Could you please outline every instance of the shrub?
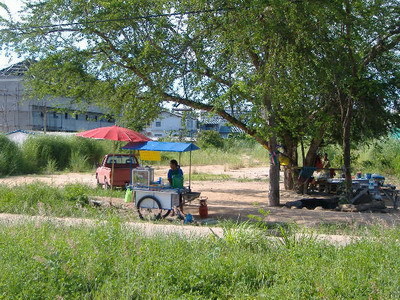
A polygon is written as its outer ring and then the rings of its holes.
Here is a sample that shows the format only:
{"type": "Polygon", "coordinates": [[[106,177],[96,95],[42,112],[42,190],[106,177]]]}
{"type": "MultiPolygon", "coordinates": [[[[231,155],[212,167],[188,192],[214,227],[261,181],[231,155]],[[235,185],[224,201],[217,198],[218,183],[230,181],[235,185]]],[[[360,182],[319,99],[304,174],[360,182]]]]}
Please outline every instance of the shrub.
{"type": "Polygon", "coordinates": [[[15,143],[11,141],[4,135],[0,135],[0,176],[13,175],[21,172],[24,166],[23,156],[19,148],[15,143]]]}
{"type": "Polygon", "coordinates": [[[71,160],[70,164],[71,168],[75,171],[82,171],[90,169],[100,161],[102,157],[106,154],[107,149],[106,144],[102,141],[85,138],[77,137],[74,136],[69,138],[69,143],[71,147],[71,160]]]}
{"type": "Polygon", "coordinates": [[[201,149],[202,148],[208,148],[212,147],[216,148],[220,148],[220,149],[224,147],[224,141],[222,137],[221,137],[219,133],[213,130],[209,130],[207,131],[202,131],[198,136],[197,142],[201,149]]]}
{"type": "Polygon", "coordinates": [[[71,153],[71,147],[69,143],[66,138],[62,137],[50,136],[43,135],[41,136],[36,136],[28,138],[23,145],[22,149],[24,158],[27,159],[29,172],[38,172],[44,170],[50,166],[59,170],[63,170],[69,166],[70,159],[71,153]]]}

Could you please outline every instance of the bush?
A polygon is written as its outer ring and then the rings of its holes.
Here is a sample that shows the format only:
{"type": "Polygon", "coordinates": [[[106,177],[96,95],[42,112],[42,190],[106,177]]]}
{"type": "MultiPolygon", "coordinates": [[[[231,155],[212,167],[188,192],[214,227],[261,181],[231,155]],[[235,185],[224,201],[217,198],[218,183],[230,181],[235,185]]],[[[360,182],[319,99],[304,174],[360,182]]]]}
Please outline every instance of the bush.
{"type": "Polygon", "coordinates": [[[12,175],[22,172],[24,165],[23,157],[21,152],[19,148],[15,143],[11,141],[4,135],[0,135],[0,176],[12,175]]]}
{"type": "Polygon", "coordinates": [[[70,164],[71,168],[75,171],[82,171],[91,169],[95,165],[96,165],[106,153],[106,146],[104,142],[97,140],[90,139],[73,136],[69,138],[69,143],[71,147],[71,151],[70,164]]]}
{"type": "Polygon", "coordinates": [[[48,173],[64,170],[70,168],[74,171],[84,171],[91,170],[96,163],[99,162],[102,157],[106,152],[106,144],[101,141],[75,137],[50,136],[48,135],[31,136],[23,145],[22,150],[23,156],[27,163],[27,173],[47,172],[48,173]]]}
{"type": "Polygon", "coordinates": [[[220,149],[224,147],[224,141],[222,137],[221,137],[219,133],[213,130],[209,130],[207,131],[203,131],[198,135],[197,142],[200,148],[209,148],[211,147],[220,149]]]}
{"type": "MultiPolygon", "coordinates": [[[[358,148],[353,150],[351,154],[352,158],[353,173],[360,171],[366,173],[380,173],[384,175],[400,175],[400,143],[399,139],[386,137],[378,140],[369,141],[368,143],[358,146],[358,148]]],[[[343,152],[340,146],[334,145],[330,145],[321,150],[327,152],[330,159],[332,167],[341,167],[343,164],[343,152]]]]}
{"type": "Polygon", "coordinates": [[[71,148],[70,144],[67,139],[63,137],[42,135],[43,136],[33,136],[27,139],[23,145],[22,150],[24,157],[28,163],[28,172],[36,173],[41,171],[49,167],[49,164],[57,170],[64,170],[69,166],[71,153],[71,148]]]}

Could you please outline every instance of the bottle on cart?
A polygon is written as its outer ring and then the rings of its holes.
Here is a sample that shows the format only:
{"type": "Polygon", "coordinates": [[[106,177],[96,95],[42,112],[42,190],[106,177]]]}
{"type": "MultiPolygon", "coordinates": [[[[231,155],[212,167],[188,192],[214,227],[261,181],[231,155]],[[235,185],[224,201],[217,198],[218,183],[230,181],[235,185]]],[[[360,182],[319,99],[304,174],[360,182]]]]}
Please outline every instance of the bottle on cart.
{"type": "Polygon", "coordinates": [[[375,183],[374,179],[369,179],[369,183],[368,186],[369,190],[374,190],[375,183]]]}

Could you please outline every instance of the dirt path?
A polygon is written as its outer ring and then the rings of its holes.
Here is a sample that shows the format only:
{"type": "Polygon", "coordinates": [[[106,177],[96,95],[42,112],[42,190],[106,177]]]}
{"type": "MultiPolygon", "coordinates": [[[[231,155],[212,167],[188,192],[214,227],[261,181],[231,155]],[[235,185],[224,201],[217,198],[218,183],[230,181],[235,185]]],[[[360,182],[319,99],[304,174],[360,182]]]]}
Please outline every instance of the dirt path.
{"type": "MultiPolygon", "coordinates": [[[[216,165],[212,166],[197,166],[192,169],[199,173],[224,174],[231,176],[237,180],[219,181],[196,181],[192,183],[192,190],[201,192],[202,196],[208,197],[209,217],[217,219],[227,218],[244,220],[248,219],[248,215],[261,215],[258,210],[263,209],[270,212],[265,221],[283,223],[296,223],[309,226],[326,223],[335,224],[341,223],[352,224],[377,224],[394,225],[400,223],[400,212],[395,210],[389,210],[389,213],[358,213],[340,212],[324,210],[290,209],[282,207],[266,207],[268,187],[266,180],[268,172],[268,167],[246,168],[235,170],[227,170],[225,166],[216,165]]],[[[95,178],[93,174],[69,173],[68,174],[31,176],[17,176],[0,179],[0,184],[12,185],[18,185],[37,181],[59,186],[69,183],[80,183],[95,187],[95,178]]],[[[302,196],[282,190],[281,195],[281,203],[284,204],[288,201],[299,200],[302,196]]],[[[197,203],[193,202],[193,204],[186,207],[184,212],[190,212],[197,218],[198,210],[197,203]]],[[[164,167],[156,170],[155,177],[164,176],[168,169],[164,167]]],[[[188,170],[184,167],[184,171],[187,175],[188,170]]]]}
{"type": "MultiPolygon", "coordinates": [[[[219,238],[224,238],[224,230],[219,227],[205,227],[186,225],[171,225],[147,223],[127,222],[122,225],[128,229],[138,231],[147,236],[168,235],[177,235],[189,238],[198,238],[213,235],[219,238]]],[[[78,218],[62,218],[43,216],[34,216],[10,214],[0,214],[0,224],[7,226],[13,226],[30,222],[36,225],[47,223],[57,226],[102,226],[108,222],[105,221],[99,222],[95,220],[78,218]]],[[[337,246],[345,246],[361,239],[360,237],[341,235],[329,235],[321,234],[317,235],[301,234],[297,234],[293,237],[296,239],[313,239],[317,241],[324,242],[337,246]]],[[[285,242],[283,238],[271,236],[267,236],[265,237],[275,243],[280,243],[285,242]]]]}

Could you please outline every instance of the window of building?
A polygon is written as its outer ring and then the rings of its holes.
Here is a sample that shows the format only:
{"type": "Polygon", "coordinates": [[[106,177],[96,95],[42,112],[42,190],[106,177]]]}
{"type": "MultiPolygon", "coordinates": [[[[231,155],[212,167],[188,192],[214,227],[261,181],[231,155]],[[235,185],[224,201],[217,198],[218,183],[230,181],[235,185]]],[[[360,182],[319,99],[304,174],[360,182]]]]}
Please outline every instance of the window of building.
{"type": "Polygon", "coordinates": [[[90,120],[89,119],[89,115],[86,115],[85,118],[86,121],[90,120]]]}
{"type": "Polygon", "coordinates": [[[58,117],[56,112],[53,113],[53,118],[56,118],[54,119],[58,118],[58,117]]]}
{"type": "Polygon", "coordinates": [[[42,112],[40,112],[40,117],[43,118],[44,117],[44,113],[42,112]]]}
{"type": "Polygon", "coordinates": [[[68,119],[68,113],[64,113],[66,114],[64,115],[65,119],[68,119]]]}
{"type": "Polygon", "coordinates": [[[79,116],[78,114],[75,114],[75,120],[78,120],[79,116]]]}
{"type": "Polygon", "coordinates": [[[162,137],[164,135],[160,134],[154,134],[155,137],[162,137]]]}
{"type": "Polygon", "coordinates": [[[156,121],[155,124],[156,127],[161,127],[161,121],[156,121]]]}
{"type": "Polygon", "coordinates": [[[98,118],[97,114],[95,117],[94,115],[94,119],[97,123],[98,118]]]}

